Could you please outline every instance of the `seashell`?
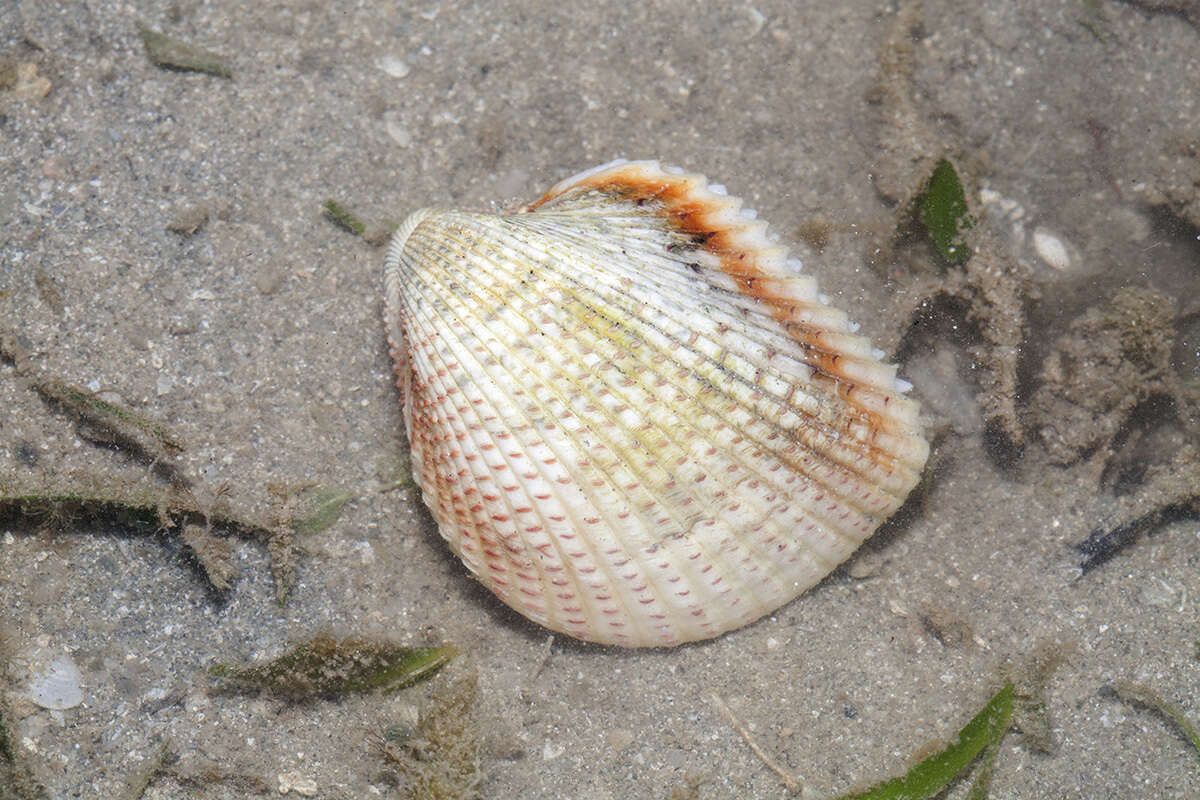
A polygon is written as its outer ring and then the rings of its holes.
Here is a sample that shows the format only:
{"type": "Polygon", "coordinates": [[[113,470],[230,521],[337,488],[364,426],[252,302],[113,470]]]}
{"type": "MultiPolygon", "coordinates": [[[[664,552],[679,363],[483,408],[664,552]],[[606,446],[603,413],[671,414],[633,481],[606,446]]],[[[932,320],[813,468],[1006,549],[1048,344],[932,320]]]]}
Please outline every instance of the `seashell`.
{"type": "Polygon", "coordinates": [[[386,259],[386,320],[412,454],[414,477],[441,534],[472,573],[505,603],[542,626],[580,639],[627,646],[664,646],[713,637],[769,614],[818,582],[851,554],[903,501],[918,480],[929,451],[908,388],[840,311],[827,305],[811,279],[723,187],[652,161],[615,162],[574,175],[510,214],[426,209],[413,213],[396,232],[386,259]]]}

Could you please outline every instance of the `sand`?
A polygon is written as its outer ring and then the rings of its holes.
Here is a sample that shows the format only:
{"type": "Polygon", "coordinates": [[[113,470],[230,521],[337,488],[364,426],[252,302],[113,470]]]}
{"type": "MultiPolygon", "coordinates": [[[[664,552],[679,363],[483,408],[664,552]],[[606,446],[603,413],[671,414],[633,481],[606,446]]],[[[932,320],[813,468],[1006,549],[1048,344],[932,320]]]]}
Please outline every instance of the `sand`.
{"type": "MultiPolygon", "coordinates": [[[[344,487],[356,497],[333,526],[302,539],[294,588],[280,607],[263,543],[231,539],[238,575],[224,597],[213,594],[175,536],[135,534],[119,525],[8,524],[0,528],[0,627],[9,663],[3,686],[15,755],[52,798],[138,796],[156,799],[291,795],[336,799],[405,796],[373,735],[415,718],[439,683],[474,670],[479,680],[480,796],[500,798],[778,798],[790,795],[717,708],[714,692],[810,797],[829,797],[892,775],[951,735],[1002,685],[1002,666],[1048,646],[1066,654],[1045,688],[1053,743],[1042,753],[1030,731],[1009,733],[996,756],[992,798],[1180,798],[1200,796],[1200,756],[1162,717],[1103,692],[1116,679],[1146,684],[1200,722],[1200,521],[1175,517],[1086,575],[1076,542],[1155,506],[1145,488],[1197,434],[1183,400],[1148,399],[1126,413],[1102,443],[1059,464],[1028,414],[1048,357],[1076,319],[1125,286],[1152,287],[1168,299],[1168,384],[1189,387],[1200,377],[1200,153],[1200,20],[1194,5],[1017,1],[965,12],[958,3],[723,4],[287,2],[69,3],[0,0],[0,52],[15,76],[0,93],[0,324],[16,332],[38,368],[165,423],[187,444],[178,464],[202,486],[269,509],[272,485],[344,487]],[[553,637],[502,606],[448,553],[410,484],[400,411],[380,319],[383,251],[328,223],[321,203],[333,197],[375,223],[433,204],[488,209],[530,199],[567,174],[619,157],[657,157],[720,180],[770,222],[831,297],[883,348],[903,356],[937,441],[925,487],[856,557],[809,593],[757,623],[713,641],[662,651],[621,651],[553,637]],[[212,662],[266,659],[317,633],[456,643],[464,655],[432,683],[406,691],[301,702],[210,693],[204,671],[212,662]],[[1011,301],[997,314],[983,282],[892,236],[908,202],[943,156],[955,163],[1011,301]],[[137,21],[223,55],[234,77],[165,70],[148,60],[137,21]],[[40,708],[24,697],[32,662],[65,652],[79,669],[83,702],[62,711],[40,708]],[[999,363],[1012,371],[1009,423],[1028,437],[1020,451],[997,439],[992,394],[999,363]],[[937,287],[958,280],[956,300],[937,287]]],[[[0,366],[0,474],[48,480],[87,470],[131,481],[155,480],[129,452],[92,444],[9,364],[0,366]]]]}

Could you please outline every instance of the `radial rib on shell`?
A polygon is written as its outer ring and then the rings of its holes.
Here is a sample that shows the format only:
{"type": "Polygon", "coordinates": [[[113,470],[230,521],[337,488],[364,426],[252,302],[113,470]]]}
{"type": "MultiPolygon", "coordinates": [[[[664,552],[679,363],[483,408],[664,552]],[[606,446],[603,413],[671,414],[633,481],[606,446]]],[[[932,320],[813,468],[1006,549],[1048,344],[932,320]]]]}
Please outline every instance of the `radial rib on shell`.
{"type": "Polygon", "coordinates": [[[401,389],[416,481],[443,537],[473,573],[507,605],[550,629],[586,640],[629,646],[663,646],[712,637],[749,623],[788,602],[833,570],[899,507],[918,479],[929,450],[918,425],[918,406],[840,311],[826,305],[814,282],[766,236],[766,226],[702,176],[665,171],[657,162],[615,162],[570,178],[516,212],[496,214],[430,209],[415,212],[398,230],[388,253],[386,271],[387,325],[401,389]]]}

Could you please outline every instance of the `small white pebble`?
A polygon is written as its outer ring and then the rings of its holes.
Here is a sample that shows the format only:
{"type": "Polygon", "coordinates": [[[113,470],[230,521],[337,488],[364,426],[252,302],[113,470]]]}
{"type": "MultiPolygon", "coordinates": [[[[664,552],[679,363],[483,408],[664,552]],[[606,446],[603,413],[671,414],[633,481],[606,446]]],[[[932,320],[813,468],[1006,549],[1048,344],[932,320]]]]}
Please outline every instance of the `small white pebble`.
{"type": "Polygon", "coordinates": [[[402,60],[390,55],[385,55],[376,62],[378,67],[390,76],[396,78],[402,78],[406,77],[410,70],[409,66],[402,60]]]}
{"type": "Polygon", "coordinates": [[[395,112],[386,112],[384,115],[384,120],[386,131],[396,144],[402,147],[406,147],[410,145],[412,141],[412,135],[405,127],[400,120],[399,115],[395,112]]]}
{"type": "Polygon", "coordinates": [[[544,761],[552,760],[562,755],[564,751],[564,747],[561,745],[557,745],[548,741],[543,744],[542,755],[544,761]]]}
{"type": "Polygon", "coordinates": [[[284,773],[277,776],[279,795],[286,795],[290,792],[303,797],[316,797],[320,791],[314,779],[302,776],[295,773],[284,773]]]}
{"type": "Polygon", "coordinates": [[[1041,260],[1049,266],[1060,271],[1067,270],[1071,265],[1071,259],[1067,247],[1059,238],[1040,226],[1033,233],[1032,238],[1034,247],[1041,260]]]}
{"type": "Polygon", "coordinates": [[[721,184],[714,183],[708,186],[709,191],[716,195],[723,196],[727,196],[727,190],[725,186],[721,184]]]}

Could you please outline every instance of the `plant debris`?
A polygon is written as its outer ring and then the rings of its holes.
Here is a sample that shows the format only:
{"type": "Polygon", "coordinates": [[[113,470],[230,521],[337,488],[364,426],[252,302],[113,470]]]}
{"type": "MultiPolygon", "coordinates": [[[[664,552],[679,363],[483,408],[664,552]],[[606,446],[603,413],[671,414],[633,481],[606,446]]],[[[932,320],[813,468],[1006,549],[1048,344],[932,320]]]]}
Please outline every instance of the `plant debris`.
{"type": "Polygon", "coordinates": [[[313,535],[333,525],[339,517],[345,504],[356,495],[347,491],[311,484],[296,486],[283,483],[269,483],[266,489],[276,499],[269,526],[270,534],[265,541],[269,551],[277,590],[277,602],[280,606],[284,604],[294,582],[297,553],[295,535],[313,535]]]}
{"type": "MultiPolygon", "coordinates": [[[[836,800],[920,800],[938,795],[983,752],[983,758],[970,794],[973,798],[985,798],[990,780],[997,745],[1012,723],[1016,693],[1013,683],[1008,683],[963,727],[947,746],[917,763],[903,776],[880,783],[864,791],[857,791],[841,796],[836,800]]],[[[795,794],[805,791],[799,779],[780,766],[756,744],[748,729],[716,693],[710,693],[711,699],[729,723],[765,765],[779,776],[789,793],[795,794]]]]}
{"type": "Polygon", "coordinates": [[[0,328],[0,359],[12,365],[16,374],[51,407],[67,415],[74,421],[79,435],[91,442],[124,450],[142,462],[153,466],[164,477],[181,487],[191,484],[176,465],[175,458],[185,449],[181,439],[163,424],[122,406],[102,399],[92,392],[46,374],[34,365],[14,332],[0,328]]]}
{"type": "Polygon", "coordinates": [[[948,159],[942,159],[935,167],[923,192],[917,199],[915,209],[931,240],[944,259],[950,264],[961,264],[970,257],[971,251],[964,239],[964,233],[974,226],[975,222],[969,211],[961,183],[954,167],[948,159]]]}
{"type": "Polygon", "coordinates": [[[335,200],[327,199],[323,205],[326,218],[336,226],[356,236],[362,236],[366,230],[366,225],[355,215],[335,200]]]}
{"type": "Polygon", "coordinates": [[[990,786],[993,775],[996,755],[999,749],[1000,740],[996,740],[987,746],[980,757],[978,766],[972,785],[967,794],[965,800],[987,800],[990,796],[990,786]]]}
{"type": "Polygon", "coordinates": [[[61,530],[86,520],[132,529],[140,533],[179,532],[213,588],[219,592],[227,589],[236,572],[228,542],[213,535],[214,530],[231,535],[268,542],[277,534],[270,525],[256,520],[247,508],[235,513],[224,498],[204,503],[192,491],[146,481],[128,481],[115,477],[76,471],[59,476],[24,477],[13,474],[0,474],[0,522],[12,525],[37,525],[61,530]]]}
{"type": "Polygon", "coordinates": [[[948,747],[924,759],[901,777],[881,783],[865,791],[843,796],[840,800],[912,800],[931,797],[940,792],[966,768],[984,749],[998,742],[1008,729],[1013,711],[1013,685],[1007,684],[992,698],[982,710],[963,727],[948,747]]]}
{"type": "Polygon", "coordinates": [[[154,779],[163,768],[170,754],[170,744],[169,740],[163,740],[144,760],[140,767],[127,777],[124,788],[119,800],[141,800],[154,779]]]}
{"type": "Polygon", "coordinates": [[[184,207],[179,210],[167,225],[167,230],[187,238],[193,235],[208,221],[210,214],[208,207],[202,204],[184,207]]]}
{"type": "Polygon", "coordinates": [[[458,652],[451,646],[420,647],[404,646],[382,640],[355,637],[337,638],[327,635],[317,635],[293,648],[281,656],[264,664],[238,665],[218,663],[209,668],[210,674],[219,679],[221,688],[243,692],[266,691],[294,702],[308,700],[315,697],[376,690],[395,691],[427,679],[448,663],[458,652]]]}
{"type": "Polygon", "coordinates": [[[183,480],[171,461],[185,449],[180,440],[165,426],[125,407],[101,399],[88,390],[48,377],[31,377],[31,386],[46,402],[74,419],[79,434],[93,443],[112,446],[124,450],[146,462],[164,465],[173,479],[183,480]]]}
{"type": "Polygon", "coordinates": [[[970,213],[966,181],[960,174],[965,156],[957,155],[958,168],[943,154],[963,151],[926,122],[941,110],[920,108],[916,99],[926,95],[916,80],[916,50],[927,29],[921,3],[907,3],[896,9],[877,57],[877,80],[867,96],[876,109],[877,153],[874,184],[884,201],[896,211],[888,233],[881,234],[873,261],[881,266],[892,260],[897,246],[911,241],[916,221],[927,230],[934,249],[954,268],[937,275],[918,264],[902,293],[908,297],[910,324],[906,339],[942,313],[960,314],[977,332],[978,343],[970,349],[980,374],[979,401],[992,456],[1001,463],[1013,462],[1025,444],[1025,432],[1018,415],[1018,360],[1028,332],[1026,305],[1038,292],[1027,269],[1009,254],[1000,239],[970,213]]]}
{"type": "Polygon", "coordinates": [[[203,570],[213,588],[221,593],[228,590],[237,574],[237,568],[233,561],[232,548],[228,539],[212,535],[210,527],[194,524],[183,524],[181,537],[184,545],[188,547],[203,570]]]}
{"type": "Polygon", "coordinates": [[[1120,506],[1115,518],[1122,520],[1113,526],[1094,530],[1085,540],[1073,546],[1086,557],[1080,566],[1084,574],[1105,563],[1142,536],[1179,519],[1200,517],[1200,449],[1189,444],[1180,449],[1170,463],[1150,468],[1144,487],[1134,495],[1120,498],[1120,506]]]}
{"type": "Polygon", "coordinates": [[[473,669],[457,676],[435,689],[429,708],[421,712],[415,729],[410,732],[402,728],[393,729],[376,739],[375,746],[385,761],[392,766],[405,782],[403,796],[411,800],[468,800],[479,797],[482,751],[477,707],[478,697],[478,678],[473,669]]]}
{"type": "Polygon", "coordinates": [[[799,780],[789,772],[775,762],[754,740],[749,730],[734,713],[721,697],[715,692],[711,692],[710,697],[727,721],[742,738],[750,748],[771,771],[778,775],[790,793],[798,793],[803,790],[803,786],[799,780]]]}
{"type": "Polygon", "coordinates": [[[1040,385],[1030,400],[1030,425],[1054,464],[1069,465],[1090,456],[1098,475],[1113,456],[1113,443],[1126,426],[1133,410],[1157,394],[1175,400],[1181,393],[1171,365],[1176,305],[1169,296],[1150,288],[1127,287],[1117,292],[1107,304],[1091,308],[1074,321],[1042,364],[1040,385]]]}
{"type": "Polygon", "coordinates": [[[926,275],[916,279],[909,292],[912,299],[911,323],[902,350],[910,346],[912,338],[934,319],[944,314],[961,317],[974,329],[977,340],[968,351],[979,368],[980,389],[978,399],[988,436],[999,448],[993,448],[993,456],[1002,461],[1010,461],[1019,453],[1026,440],[1025,428],[1018,413],[1018,372],[1020,353],[1028,334],[1027,303],[1036,298],[1037,290],[1025,268],[1004,253],[1003,247],[992,233],[981,225],[970,230],[967,237],[970,256],[961,266],[938,276],[926,275]]]}
{"type": "Polygon", "coordinates": [[[175,457],[184,449],[180,440],[167,426],[37,369],[17,334],[0,326],[0,360],[11,364],[16,374],[51,407],[74,419],[78,433],[89,441],[123,451],[149,466],[167,485],[145,481],[131,482],[116,478],[79,472],[53,478],[20,477],[0,474],[0,518],[62,528],[88,518],[117,525],[131,525],[142,532],[178,532],[217,593],[227,590],[236,574],[230,546],[213,531],[263,541],[270,554],[278,604],[283,605],[294,581],[297,557],[296,533],[312,534],[332,526],[353,493],[314,485],[297,490],[274,483],[266,487],[276,500],[267,510],[232,501],[227,487],[208,492],[200,482],[185,474],[175,457]]]}
{"type": "Polygon", "coordinates": [[[30,525],[59,530],[84,522],[132,529],[139,533],[178,533],[213,589],[220,593],[228,589],[237,573],[228,542],[214,532],[264,542],[271,557],[278,599],[282,604],[294,579],[295,549],[292,527],[279,523],[280,513],[263,515],[244,505],[232,503],[219,492],[210,500],[201,499],[193,489],[144,481],[128,481],[111,476],[75,471],[55,477],[27,477],[0,473],[0,522],[18,526],[30,525]]]}
{"type": "Polygon", "coordinates": [[[52,277],[43,268],[37,268],[34,273],[34,283],[38,291],[39,298],[58,316],[63,316],[66,310],[66,304],[62,292],[52,277]]]}
{"type": "Polygon", "coordinates": [[[1118,681],[1102,690],[1106,693],[1110,692],[1123,701],[1151,709],[1175,726],[1200,756],[1200,729],[1187,718],[1178,707],[1166,701],[1155,691],[1144,685],[1126,681],[1118,681]]]}
{"type": "Polygon", "coordinates": [[[915,85],[916,58],[915,45],[920,39],[924,25],[921,4],[909,3],[898,7],[891,19],[878,53],[876,81],[869,91],[867,99],[877,110],[876,168],[872,175],[875,188],[888,203],[900,209],[911,209],[915,197],[930,174],[937,159],[933,148],[938,138],[927,125],[913,98],[921,96],[915,85]]]}
{"type": "Polygon", "coordinates": [[[209,50],[196,46],[154,30],[139,20],[136,25],[150,61],[161,68],[179,71],[190,71],[203,73],[229,79],[233,77],[232,71],[223,57],[209,50]]]}
{"type": "Polygon", "coordinates": [[[373,225],[369,226],[356,215],[344,206],[333,199],[327,199],[323,205],[325,217],[336,226],[352,234],[361,238],[370,245],[376,247],[381,246],[387,242],[398,226],[392,222],[388,221],[381,225],[373,225]]]}
{"type": "Polygon", "coordinates": [[[1028,749],[1045,754],[1053,754],[1057,749],[1047,696],[1048,684],[1053,675],[1075,650],[1074,642],[1047,639],[1037,643],[1032,652],[1020,659],[1007,663],[1003,671],[1014,690],[1013,725],[1021,732],[1024,744],[1028,749]]]}
{"type": "Polygon", "coordinates": [[[302,536],[311,536],[330,528],[339,518],[347,502],[355,498],[355,494],[346,490],[318,485],[311,487],[311,492],[307,496],[307,508],[298,509],[300,513],[308,511],[308,515],[291,520],[290,525],[295,533],[302,536]]]}

